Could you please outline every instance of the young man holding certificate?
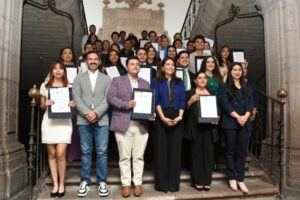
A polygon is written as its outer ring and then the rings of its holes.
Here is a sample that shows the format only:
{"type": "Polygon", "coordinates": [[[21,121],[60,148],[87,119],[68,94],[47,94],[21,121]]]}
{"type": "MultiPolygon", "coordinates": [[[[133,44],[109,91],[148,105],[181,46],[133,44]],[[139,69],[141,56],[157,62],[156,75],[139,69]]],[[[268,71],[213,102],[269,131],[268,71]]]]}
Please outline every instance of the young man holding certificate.
{"type": "MultiPolygon", "coordinates": [[[[129,197],[131,194],[130,184],[132,179],[135,186],[134,194],[137,198],[142,195],[142,179],[144,164],[144,152],[147,144],[148,136],[148,122],[144,120],[133,120],[132,117],[133,109],[141,106],[137,105],[141,102],[132,99],[133,95],[133,91],[135,88],[142,89],[150,89],[149,83],[143,79],[138,77],[138,74],[140,70],[140,62],[137,57],[127,58],[126,64],[127,68],[127,75],[122,75],[124,76],[114,78],[108,93],[107,98],[109,104],[113,106],[112,120],[111,121],[110,130],[115,131],[115,137],[117,142],[119,153],[119,165],[121,173],[122,193],[122,197],[129,197]],[[131,157],[132,159],[133,179],[131,176],[131,157]]],[[[142,107],[147,107],[147,105],[143,105],[142,107]]]]}
{"type": "Polygon", "coordinates": [[[95,142],[95,146],[97,158],[96,168],[97,170],[97,179],[99,196],[107,196],[108,192],[106,184],[107,172],[107,150],[109,134],[109,120],[107,112],[109,106],[106,99],[107,93],[111,83],[111,79],[106,75],[99,72],[98,68],[100,64],[99,54],[93,50],[92,52],[87,53],[87,59],[88,71],[81,74],[76,77],[73,84],[73,96],[76,103],[76,109],[78,110],[77,123],[80,135],[81,151],[81,158],[82,162],[81,166],[81,184],[77,194],[80,198],[86,196],[90,189],[91,178],[90,177],[92,156],[93,142],[95,142]]]}

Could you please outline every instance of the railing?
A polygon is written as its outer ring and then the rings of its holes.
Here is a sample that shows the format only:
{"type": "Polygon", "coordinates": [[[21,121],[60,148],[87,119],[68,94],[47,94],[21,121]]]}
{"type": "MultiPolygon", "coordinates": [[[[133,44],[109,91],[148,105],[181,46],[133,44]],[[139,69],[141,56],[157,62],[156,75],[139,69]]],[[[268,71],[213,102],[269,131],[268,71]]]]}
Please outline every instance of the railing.
{"type": "Polygon", "coordinates": [[[36,87],[36,84],[31,90],[30,88],[28,95],[32,100],[30,104],[31,110],[30,130],[29,135],[29,148],[27,152],[28,154],[28,174],[29,180],[30,194],[29,199],[32,200],[35,195],[38,191],[34,191],[35,185],[40,186],[41,182],[45,177],[48,171],[47,158],[45,147],[41,142],[41,114],[42,114],[39,106],[39,102],[40,96],[39,91],[36,87]]]}
{"type": "Polygon", "coordinates": [[[84,35],[87,34],[88,34],[88,30],[86,18],[85,11],[83,3],[83,0],[80,0],[80,7],[79,5],[80,10],[81,24],[82,30],[84,35]]]}
{"type": "Polygon", "coordinates": [[[190,34],[192,30],[195,20],[196,16],[197,17],[201,2],[203,1],[201,0],[191,0],[190,3],[185,19],[181,30],[181,34],[184,40],[190,38],[190,34]]]}
{"type": "Polygon", "coordinates": [[[260,91],[259,92],[261,96],[261,104],[258,110],[257,116],[254,122],[254,130],[251,137],[250,144],[249,148],[253,155],[257,157],[261,165],[267,173],[279,186],[279,196],[281,199],[285,180],[285,152],[286,148],[284,144],[285,144],[284,121],[284,111],[285,101],[284,101],[287,96],[287,92],[282,88],[278,91],[277,96],[281,99],[276,99],[260,91]]]}

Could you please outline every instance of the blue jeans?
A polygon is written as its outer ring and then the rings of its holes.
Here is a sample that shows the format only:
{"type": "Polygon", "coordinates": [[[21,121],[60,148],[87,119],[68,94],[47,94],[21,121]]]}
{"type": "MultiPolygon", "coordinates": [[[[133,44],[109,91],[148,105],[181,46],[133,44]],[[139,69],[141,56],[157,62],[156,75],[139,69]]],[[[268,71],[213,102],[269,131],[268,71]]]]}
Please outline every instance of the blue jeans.
{"type": "Polygon", "coordinates": [[[95,140],[95,144],[97,159],[96,165],[97,171],[97,181],[98,183],[102,182],[106,182],[107,174],[107,151],[109,135],[109,129],[108,125],[100,126],[96,123],[95,124],[83,125],[78,125],[80,135],[81,151],[81,181],[86,181],[89,185],[91,182],[91,177],[90,179],[92,157],[93,147],[93,140],[95,140]]]}

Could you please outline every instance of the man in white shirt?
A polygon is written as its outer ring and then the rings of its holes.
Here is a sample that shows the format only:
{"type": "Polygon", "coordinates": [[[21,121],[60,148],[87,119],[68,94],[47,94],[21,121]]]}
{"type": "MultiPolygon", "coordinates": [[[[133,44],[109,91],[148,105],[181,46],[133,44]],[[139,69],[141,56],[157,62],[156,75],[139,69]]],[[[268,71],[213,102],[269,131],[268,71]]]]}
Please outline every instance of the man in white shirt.
{"type": "Polygon", "coordinates": [[[84,53],[84,46],[86,43],[89,36],[90,33],[91,34],[92,33],[96,33],[96,26],[93,24],[89,26],[89,34],[87,34],[88,35],[83,35],[81,45],[82,53],[84,53]]]}
{"type": "Polygon", "coordinates": [[[109,106],[107,102],[107,94],[112,80],[106,75],[102,74],[98,69],[100,62],[99,56],[96,51],[87,52],[86,61],[88,67],[87,71],[78,75],[73,82],[73,97],[76,104],[76,109],[78,110],[77,123],[80,136],[81,150],[81,183],[77,194],[80,198],[86,196],[90,189],[91,177],[90,175],[91,169],[93,143],[95,143],[95,147],[97,158],[96,168],[97,170],[97,178],[99,197],[108,196],[108,192],[106,184],[107,174],[107,151],[109,135],[109,119],[107,111],[109,106]]]}

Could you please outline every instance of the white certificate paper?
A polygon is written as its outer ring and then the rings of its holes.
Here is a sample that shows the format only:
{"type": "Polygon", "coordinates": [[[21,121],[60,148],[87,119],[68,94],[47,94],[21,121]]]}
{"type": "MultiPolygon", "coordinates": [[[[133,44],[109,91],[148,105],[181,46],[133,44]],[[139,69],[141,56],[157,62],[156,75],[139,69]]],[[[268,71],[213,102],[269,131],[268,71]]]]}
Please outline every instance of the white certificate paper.
{"type": "Polygon", "coordinates": [[[165,55],[165,51],[164,50],[160,50],[159,52],[159,56],[161,60],[164,60],[165,55]]]}
{"type": "Polygon", "coordinates": [[[51,109],[52,113],[66,113],[71,112],[71,108],[68,105],[70,101],[70,97],[69,88],[67,87],[61,87],[59,88],[50,88],[49,92],[50,94],[50,99],[54,101],[54,103],[55,104],[51,105],[51,109]]]}
{"type": "Polygon", "coordinates": [[[244,52],[240,51],[233,51],[233,61],[236,62],[242,63],[245,62],[244,59],[244,52]]]}
{"type": "Polygon", "coordinates": [[[183,69],[177,69],[176,71],[176,75],[177,77],[182,79],[183,81],[183,69]]]}
{"type": "Polygon", "coordinates": [[[106,67],[105,69],[108,75],[112,79],[115,77],[119,77],[120,75],[120,74],[116,66],[109,66],[111,67],[106,67]]]}
{"type": "Polygon", "coordinates": [[[152,45],[156,50],[157,53],[159,51],[159,47],[158,43],[152,43],[152,45]]]}
{"type": "Polygon", "coordinates": [[[86,72],[88,70],[88,66],[87,66],[86,62],[81,62],[80,64],[80,68],[82,73],[86,72]]]}
{"type": "Polygon", "coordinates": [[[201,68],[202,63],[204,59],[205,58],[197,58],[196,60],[197,72],[199,72],[201,68]]]}
{"type": "Polygon", "coordinates": [[[149,83],[151,83],[151,68],[149,67],[141,67],[139,72],[138,77],[139,77],[145,80],[149,83]]]}
{"type": "Polygon", "coordinates": [[[134,94],[134,100],[136,101],[136,105],[133,110],[134,113],[149,114],[153,113],[152,112],[152,102],[153,96],[152,98],[153,93],[152,92],[142,91],[135,91],[134,94]]]}
{"type": "Polygon", "coordinates": [[[140,47],[143,48],[144,46],[148,41],[149,40],[140,40],[140,47]]]}
{"type": "Polygon", "coordinates": [[[184,48],[180,48],[176,49],[177,54],[178,54],[182,51],[186,51],[185,50],[184,48]]]}
{"type": "Polygon", "coordinates": [[[209,38],[206,38],[205,36],[205,41],[209,43],[211,48],[212,48],[214,44],[214,40],[213,40],[209,38]]]}
{"type": "Polygon", "coordinates": [[[203,50],[203,55],[206,56],[211,56],[212,54],[211,50],[203,50]]]}
{"type": "Polygon", "coordinates": [[[216,102],[216,96],[201,96],[199,97],[200,99],[201,113],[201,117],[204,118],[218,118],[218,115],[216,102]]]}
{"type": "Polygon", "coordinates": [[[128,58],[126,57],[120,57],[121,63],[122,64],[125,69],[126,67],[126,62],[128,58]]]}
{"type": "Polygon", "coordinates": [[[74,80],[77,75],[77,68],[73,67],[68,67],[66,68],[67,74],[68,82],[72,84],[74,80]]]}

